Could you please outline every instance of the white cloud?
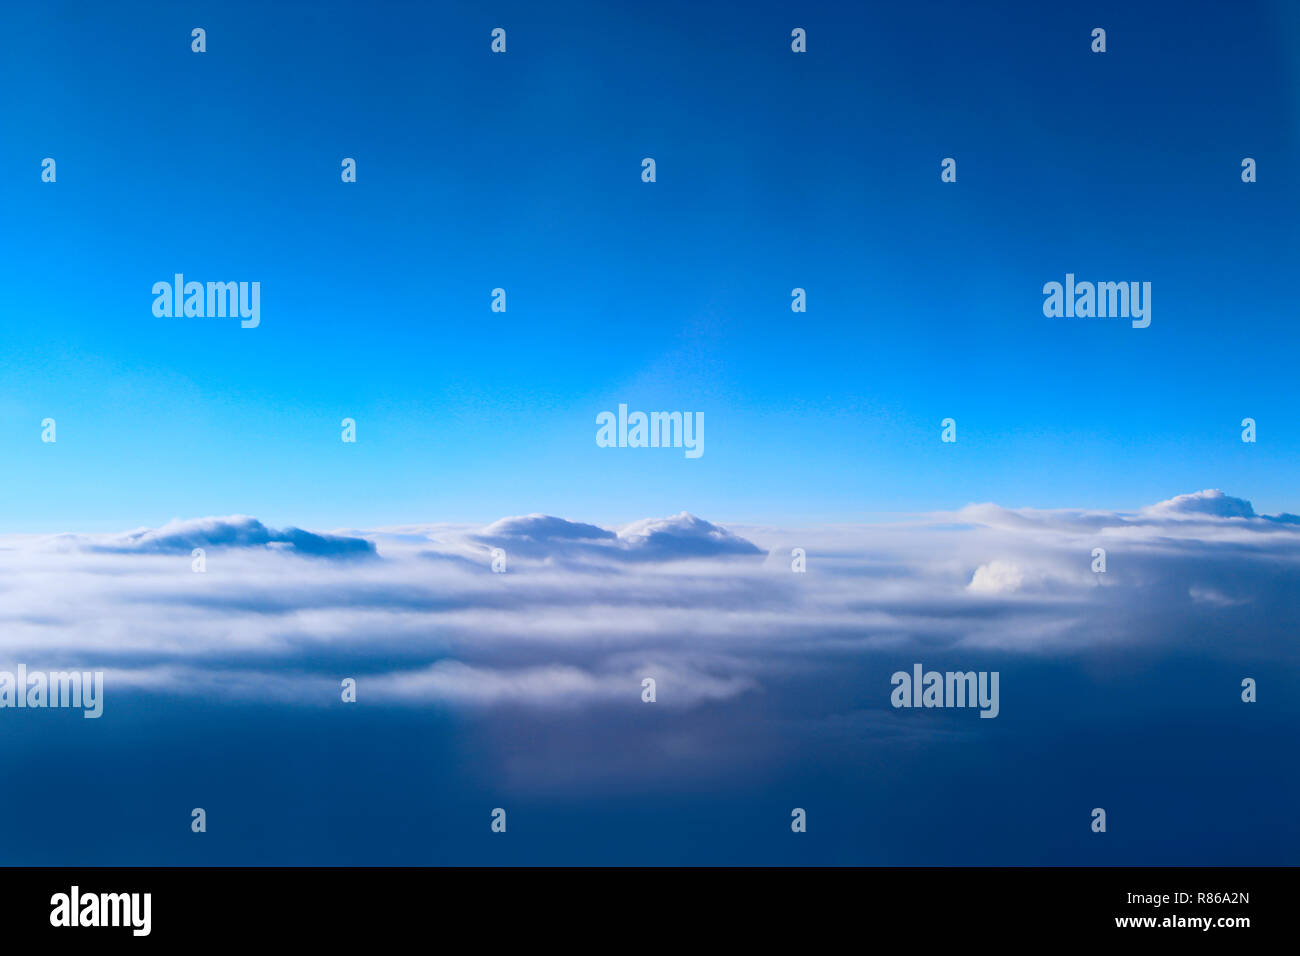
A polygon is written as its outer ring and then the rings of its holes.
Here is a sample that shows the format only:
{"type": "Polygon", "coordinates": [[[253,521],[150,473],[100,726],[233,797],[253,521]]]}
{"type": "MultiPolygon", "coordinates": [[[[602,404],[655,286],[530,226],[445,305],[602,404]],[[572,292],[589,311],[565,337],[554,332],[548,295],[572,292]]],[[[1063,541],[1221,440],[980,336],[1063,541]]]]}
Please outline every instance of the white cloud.
{"type": "Polygon", "coordinates": [[[337,557],[350,556],[366,556],[374,553],[373,543],[361,538],[313,533],[292,527],[282,530],[270,529],[251,516],[236,515],[185,520],[175,519],[158,529],[143,528],[116,535],[60,535],[53,541],[59,547],[112,552],[172,553],[189,552],[196,548],[232,547],[237,548],[282,547],[306,554],[337,557]]]}
{"type": "Polygon", "coordinates": [[[1250,501],[1226,495],[1219,489],[1210,489],[1194,493],[1179,495],[1171,499],[1157,503],[1142,510],[1144,516],[1162,517],[1195,516],[1208,516],[1224,518],[1252,518],[1256,516],[1250,501]]]}
{"type": "Polygon", "coordinates": [[[453,707],[603,707],[639,703],[641,678],[656,677],[660,707],[684,708],[765,693],[791,679],[820,681],[873,654],[910,662],[920,653],[1061,655],[1106,645],[1178,642],[1195,633],[1198,648],[1245,633],[1263,656],[1296,657],[1294,594],[1300,592],[1300,527],[1283,516],[1256,516],[1247,501],[1205,492],[1171,499],[1134,514],[1016,509],[981,504],[907,523],[813,528],[723,528],[686,514],[609,529],[542,515],[505,519],[483,528],[431,525],[329,535],[269,530],[250,517],[199,519],[121,535],[0,538],[0,665],[107,670],[121,686],[196,695],[259,696],[324,705],[336,702],[341,678],[356,677],[364,700],[453,707]],[[507,574],[491,573],[490,548],[503,546],[510,557],[507,574]],[[189,546],[208,548],[206,574],[191,572],[189,546]],[[806,549],[807,573],[791,573],[790,550],[806,549]],[[1108,551],[1108,572],[1091,572],[1092,548],[1108,551]]]}
{"type": "Polygon", "coordinates": [[[1015,592],[1021,588],[1025,579],[1025,572],[1012,562],[996,560],[977,567],[968,587],[972,592],[994,594],[1015,592]]]}
{"type": "Polygon", "coordinates": [[[764,553],[753,543],[684,511],[674,517],[660,519],[643,519],[619,530],[618,538],[629,548],[668,557],[698,557],[716,555],[759,555],[764,553]]]}

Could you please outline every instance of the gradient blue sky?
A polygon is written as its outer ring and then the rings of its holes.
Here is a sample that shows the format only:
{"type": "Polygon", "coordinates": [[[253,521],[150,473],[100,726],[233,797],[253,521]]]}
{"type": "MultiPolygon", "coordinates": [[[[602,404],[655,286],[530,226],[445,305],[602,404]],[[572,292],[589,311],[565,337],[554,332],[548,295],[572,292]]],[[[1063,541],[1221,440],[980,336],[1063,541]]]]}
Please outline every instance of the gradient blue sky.
{"type": "Polygon", "coordinates": [[[272,524],[368,526],[418,520],[483,520],[534,510],[608,522],[688,510],[722,521],[845,520],[992,500],[1013,506],[1134,508],[1184,491],[1220,486],[1266,512],[1299,511],[1295,361],[1297,18],[1280,4],[587,4],[318,4],[6,5],[0,15],[0,286],[0,526],[10,531],[111,530],[201,514],[250,513],[272,524]],[[618,405],[705,412],[705,457],[688,462],[679,451],[598,449],[594,417],[618,405]],[[1152,281],[1153,324],[1043,318],[1041,285],[1070,271],[1086,279],[1152,281]],[[262,325],[152,316],[150,286],[178,271],[192,279],[261,281],[262,325]],[[939,183],[942,157],[958,158],[958,184],[939,183]],[[959,444],[940,444],[939,421],[957,418],[959,444]],[[341,157],[358,159],[359,183],[339,182],[341,157]],[[1258,419],[1259,444],[1239,442],[1242,417],[1258,419]],[[489,53],[489,31],[508,29],[508,54],[489,53]],[[1241,157],[1259,161],[1259,183],[1240,183],[1241,157]],[[789,52],[792,27],[808,29],[809,53],[789,52]],[[207,28],[208,53],[190,53],[191,27],[207,28]],[[808,314],[789,311],[792,287],[808,289],[808,314]],[[1108,29],[1108,53],[1089,52],[1092,27],[1108,29]],[[657,158],[658,183],[640,182],[641,157],[657,158]],[[358,420],[358,444],[338,440],[344,416],[358,420]],[[488,310],[494,286],[508,289],[508,313],[488,310]],[[57,445],[38,441],[44,417],[58,420],[57,445]],[[58,183],[39,182],[44,156],[58,160],[58,183]]]}

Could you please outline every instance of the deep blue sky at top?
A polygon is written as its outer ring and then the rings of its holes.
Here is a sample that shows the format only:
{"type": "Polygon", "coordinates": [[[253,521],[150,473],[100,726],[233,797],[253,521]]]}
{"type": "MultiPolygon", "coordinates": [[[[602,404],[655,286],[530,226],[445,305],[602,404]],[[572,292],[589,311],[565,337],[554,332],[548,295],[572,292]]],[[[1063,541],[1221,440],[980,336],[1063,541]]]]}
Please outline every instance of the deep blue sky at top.
{"type": "Polygon", "coordinates": [[[1299,510],[1300,404],[1296,398],[1298,21],[1282,4],[1116,3],[372,4],[310,3],[4,4],[0,26],[0,528],[39,531],[118,529],[202,514],[251,513],[271,523],[324,527],[496,517],[535,510],[606,522],[690,510],[716,520],[839,520],[993,500],[1009,505],[1129,507],[1216,485],[1266,511],[1299,510]],[[1043,318],[1041,286],[1070,270],[1082,279],[1152,281],[1153,324],[1043,318]],[[618,405],[705,412],[705,455],[596,447],[595,415],[618,405]],[[190,279],[261,281],[262,323],[152,317],[150,286],[178,271],[190,279]],[[1244,416],[1259,420],[1259,444],[1239,442],[1244,416]],[[958,445],[940,444],[939,421],[957,419],[958,445]],[[957,158],[958,184],[940,183],[939,161],[957,158]],[[1259,161],[1259,183],[1240,182],[1242,157],[1259,161]],[[358,444],[339,441],[341,418],[358,420],[358,444]],[[42,418],[58,420],[57,445],[39,442],[42,418]],[[356,157],[359,182],[340,183],[342,157],[356,157]],[[789,311],[793,287],[808,289],[807,315],[789,311]],[[508,30],[508,53],[489,53],[489,32],[508,30]],[[808,30],[808,54],[789,51],[794,26],[808,30]],[[43,157],[58,160],[58,183],[39,182],[43,157]],[[1089,52],[1094,26],[1108,30],[1108,53],[1089,52]],[[207,29],[208,53],[190,52],[192,27],[207,29]],[[657,159],[658,183],[641,183],[640,160],[657,159]],[[488,310],[495,286],[508,290],[508,313],[488,310]]]}

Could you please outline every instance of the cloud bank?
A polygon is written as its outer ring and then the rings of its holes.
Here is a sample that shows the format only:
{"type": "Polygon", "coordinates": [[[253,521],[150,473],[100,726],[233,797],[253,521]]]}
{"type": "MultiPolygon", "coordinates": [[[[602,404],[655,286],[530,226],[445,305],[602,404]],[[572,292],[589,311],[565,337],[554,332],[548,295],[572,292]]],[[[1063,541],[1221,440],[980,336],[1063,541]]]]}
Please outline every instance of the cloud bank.
{"type": "Polygon", "coordinates": [[[480,528],[434,524],[330,534],[270,529],[251,517],[203,518],[118,534],[0,538],[0,665],[106,670],[106,686],[177,694],[276,699],[314,707],[336,705],[343,677],[357,678],[359,702],[458,709],[619,707],[639,704],[643,678],[655,678],[659,705],[683,710],[776,691],[792,680],[815,682],[869,653],[908,662],[937,654],[1067,656],[1096,648],[1181,643],[1202,653],[1248,640],[1263,657],[1294,661],[1295,594],[1300,592],[1300,524],[1290,515],[1258,516],[1248,501],[1215,490],[1177,496],[1131,513],[1019,509],[981,503],[903,523],[809,528],[722,527],[686,513],[609,528],[547,515],[509,517],[480,528]],[[206,573],[191,571],[191,549],[206,550],[206,573]],[[492,572],[493,549],[505,552],[507,572],[492,572]],[[806,572],[791,570],[795,547],[806,552],[806,572]],[[1098,548],[1106,552],[1106,572],[1093,571],[1098,548]]]}

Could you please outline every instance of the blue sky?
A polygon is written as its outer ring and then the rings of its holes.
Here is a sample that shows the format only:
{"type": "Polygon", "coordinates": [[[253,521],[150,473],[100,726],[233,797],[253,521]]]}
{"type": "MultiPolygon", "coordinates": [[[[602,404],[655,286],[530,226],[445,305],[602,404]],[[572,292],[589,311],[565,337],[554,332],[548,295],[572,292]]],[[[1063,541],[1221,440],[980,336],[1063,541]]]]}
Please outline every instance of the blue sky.
{"type": "Polygon", "coordinates": [[[241,513],[310,527],[367,526],[414,520],[475,520],[534,510],[608,522],[687,510],[729,520],[843,520],[982,502],[1133,508],[1201,487],[1224,487],[1267,511],[1297,510],[1294,284],[1297,241],[1295,24],[1272,5],[1145,4],[824,6],[663,4],[627,9],[591,4],[390,4],[376,11],[322,4],[170,4],[164,13],[131,3],[105,9],[6,7],[0,31],[4,314],[0,332],[0,523],[9,530],[113,530],[203,514],[241,513]],[[1070,271],[1083,278],[1153,282],[1153,325],[1043,318],[1041,285],[1070,271]],[[706,455],[596,448],[594,415],[617,406],[704,411],[706,455]],[[261,281],[262,326],[152,316],[150,286],[178,271],[192,279],[261,281]],[[939,443],[939,421],[952,415],[960,426],[957,445],[939,443]],[[808,29],[809,53],[790,53],[791,27],[808,29]],[[939,160],[958,159],[958,183],[939,182],[939,160]],[[1259,183],[1240,182],[1241,157],[1259,161],[1259,183]],[[490,54],[489,31],[508,29],[508,53],[490,54]],[[1259,443],[1238,441],[1244,416],[1258,419],[1259,443]],[[1108,29],[1108,53],[1089,52],[1092,27],[1108,29]],[[789,311],[793,287],[809,290],[806,316],[789,311]],[[191,27],[208,30],[208,53],[190,52],[191,27]],[[342,157],[358,159],[358,183],[340,182],[342,157]],[[38,441],[44,417],[58,421],[57,445],[38,441]],[[356,445],[338,440],[343,417],[358,420],[356,445]],[[490,289],[507,289],[508,312],[489,311],[490,289]],[[658,182],[640,182],[642,157],[657,159],[658,182]],[[44,156],[58,160],[58,182],[39,181],[44,156]]]}

